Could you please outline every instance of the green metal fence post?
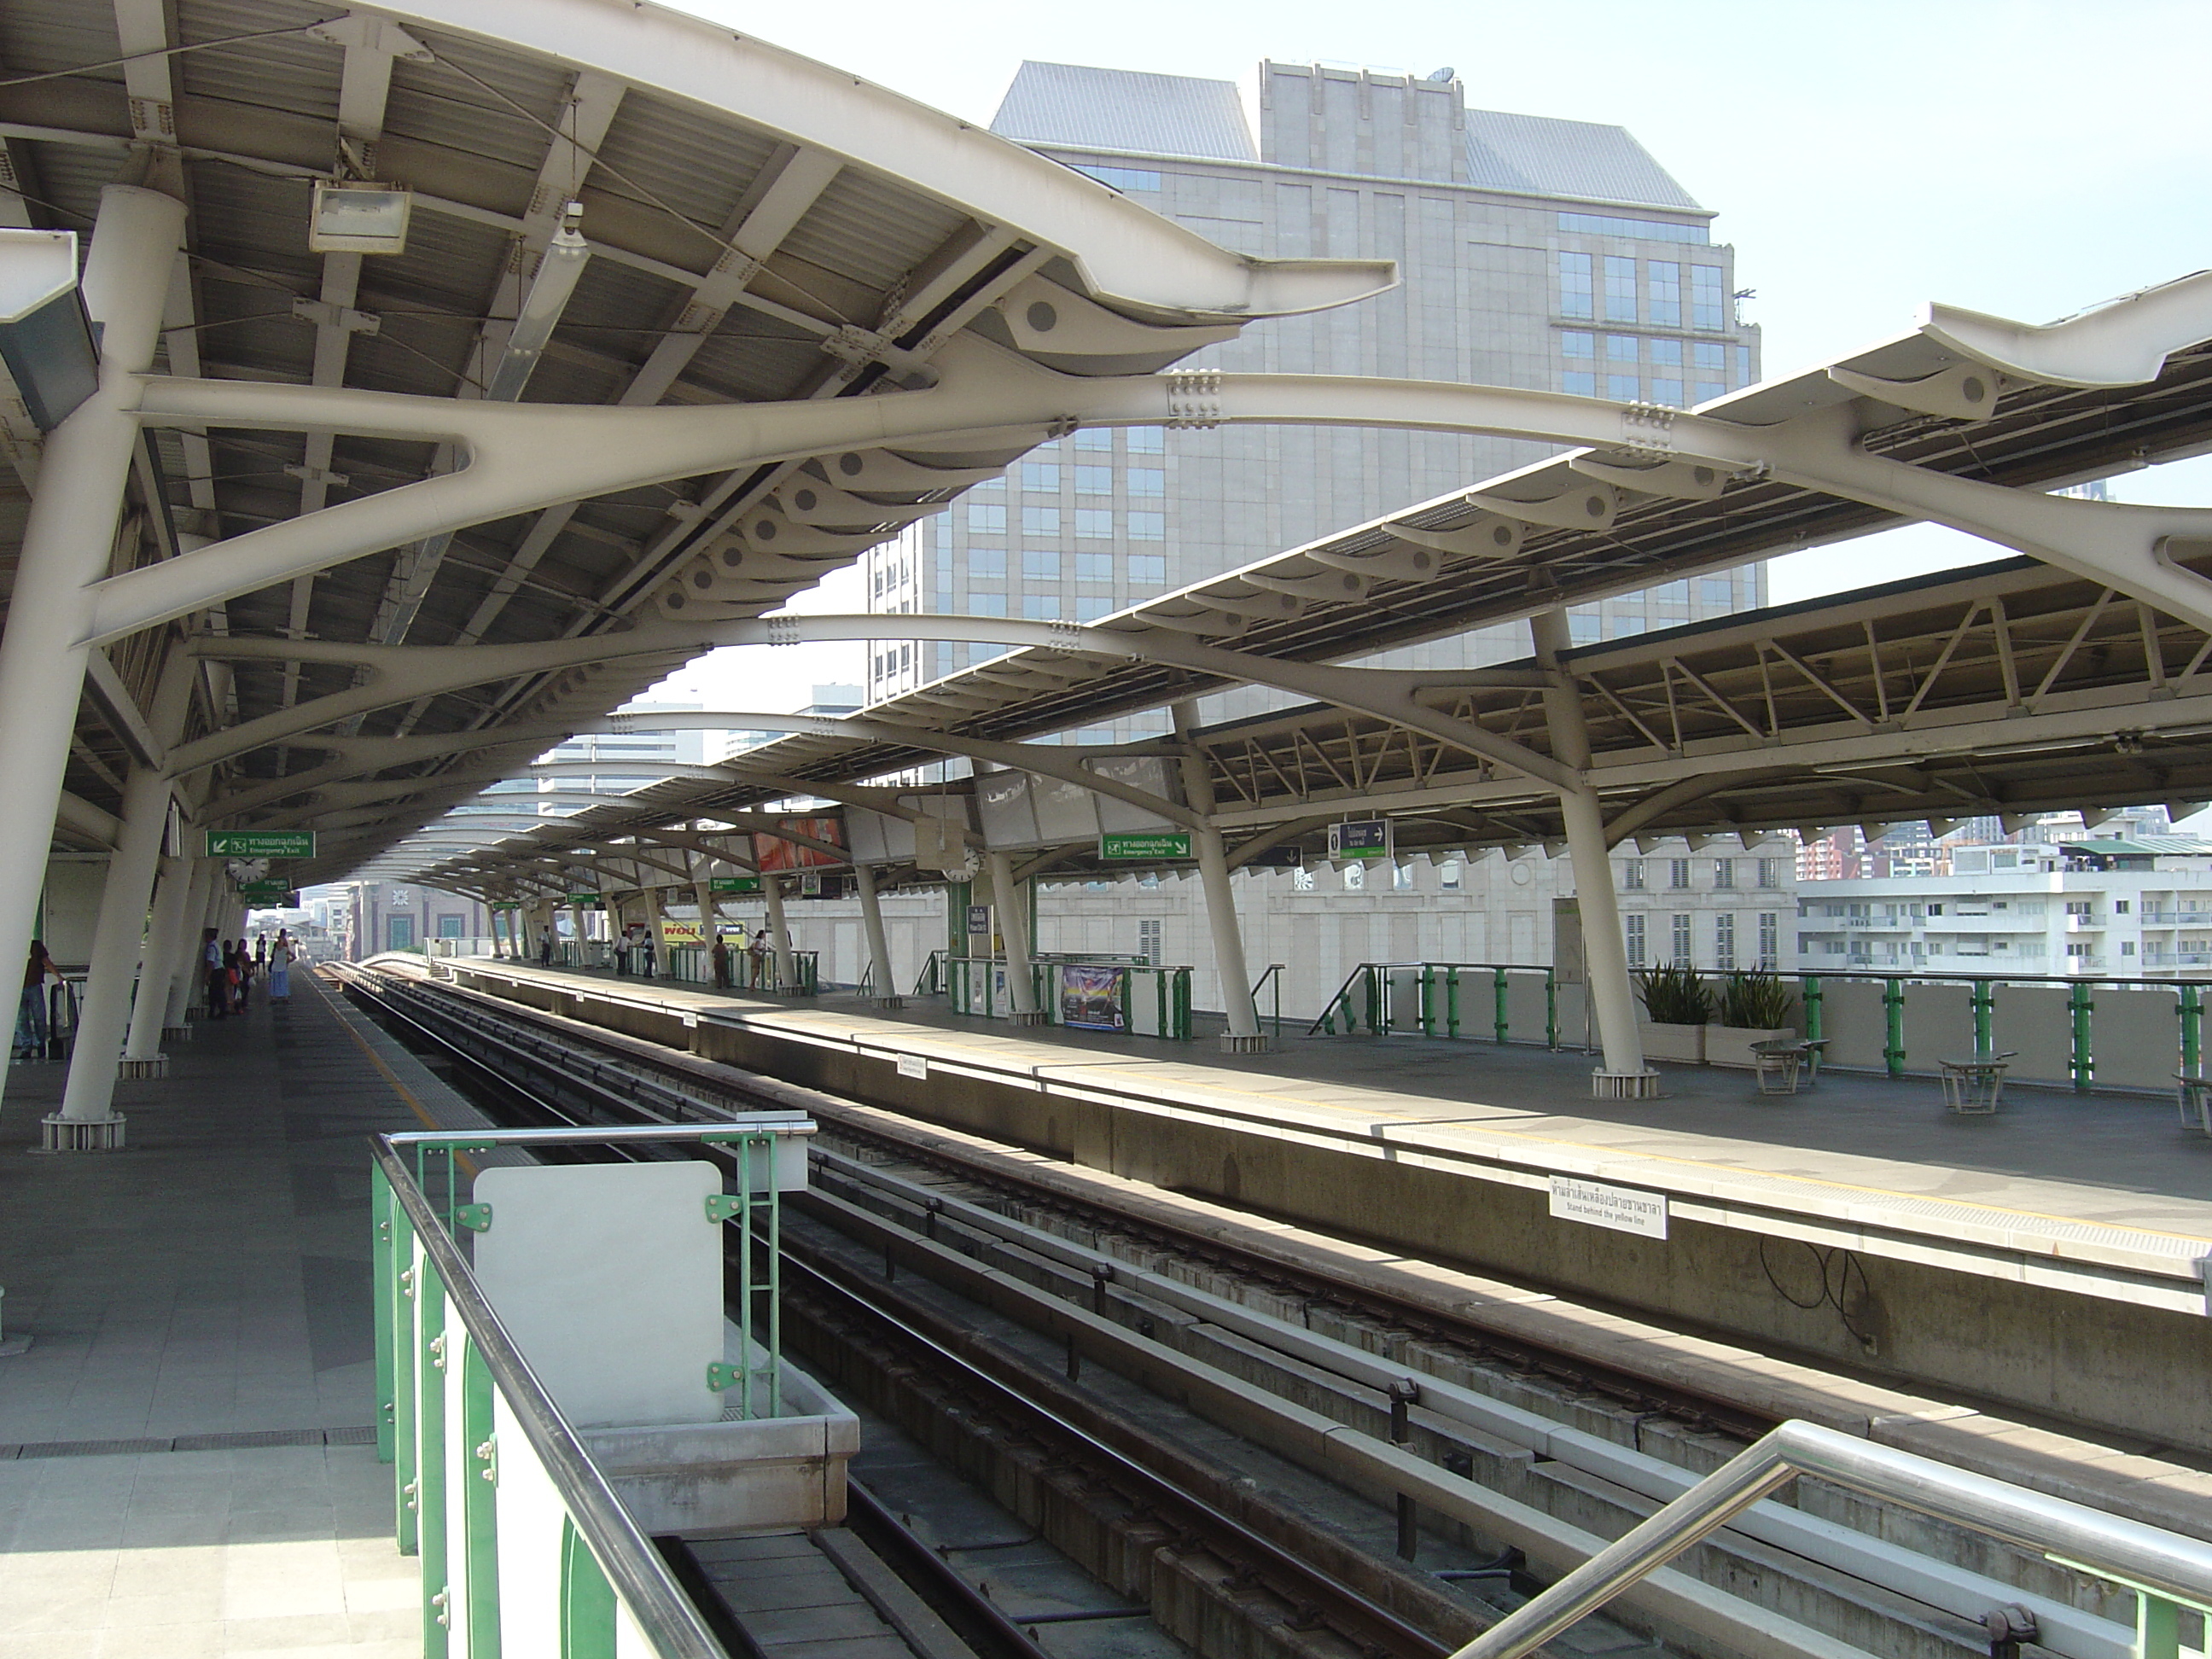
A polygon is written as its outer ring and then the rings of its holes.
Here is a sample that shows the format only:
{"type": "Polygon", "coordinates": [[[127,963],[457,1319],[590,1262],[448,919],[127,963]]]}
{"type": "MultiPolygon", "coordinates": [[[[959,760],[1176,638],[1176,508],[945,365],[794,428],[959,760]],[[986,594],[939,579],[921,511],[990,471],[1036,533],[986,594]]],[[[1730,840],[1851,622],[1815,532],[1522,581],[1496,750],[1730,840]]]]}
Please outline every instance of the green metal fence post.
{"type": "Polygon", "coordinates": [[[612,1587],[572,1522],[564,1516],[562,1522],[560,1572],[560,1659],[617,1659],[617,1603],[612,1587]]]}
{"type": "Polygon", "coordinates": [[[1801,1000],[1803,1007],[1807,1041],[1818,1043],[1823,1037],[1822,1001],[1823,994],[1820,981],[1816,975],[1801,975],[1801,1000]]]}
{"type": "Polygon", "coordinates": [[[1455,1040],[1459,1036],[1461,1025],[1459,966],[1455,964],[1446,968],[1447,1036],[1455,1040]]]}
{"type": "Polygon", "coordinates": [[[380,1166],[372,1166],[373,1273],[377,1454],[380,1463],[395,1462],[395,1424],[396,1332],[400,1307],[396,1289],[400,1268],[394,1258],[396,1206],[388,1181],[380,1166]]]}
{"type": "Polygon", "coordinates": [[[2203,1012],[2199,988],[2194,984],[2184,984],[2179,988],[2180,1048],[2183,1071],[2193,1075],[2199,1074],[2202,1062],[2202,1036],[2203,1012]]]}
{"type": "Polygon", "coordinates": [[[1559,1047],[1559,1024],[1558,986],[1555,966],[1547,966],[1545,972],[1545,982],[1547,1009],[1547,1047],[1555,1051],[1559,1047]]]}
{"type": "Polygon", "coordinates": [[[498,1474],[491,1375],[479,1352],[461,1327],[454,1327],[450,1337],[461,1345],[464,1466],[467,1477],[462,1499],[467,1613],[466,1632],[469,1659],[501,1659],[501,1608],[498,1559],[496,1486],[498,1474]]]}
{"type": "Polygon", "coordinates": [[[446,1328],[444,1286],[426,1260],[416,1266],[418,1301],[416,1373],[420,1380],[416,1404],[418,1450],[414,1492],[420,1565],[420,1583],[423,1608],[422,1649],[425,1659],[446,1659],[450,1623],[446,1501],[446,1328]]]}
{"type": "Polygon", "coordinates": [[[1887,1033],[1884,1054],[1888,1075],[1899,1078],[1904,1073],[1905,1055],[1904,1021],[1905,1012],[1904,987],[1900,977],[1892,975],[1885,978],[1883,994],[1887,1033]]]}
{"type": "Polygon", "coordinates": [[[1501,1046],[1508,1042],[1510,1031],[1509,1012],[1509,979],[1507,969],[1499,965],[1493,969],[1493,1018],[1495,1039],[1501,1046]]]}
{"type": "Polygon", "coordinates": [[[416,1555],[419,1547],[419,1399],[422,1349],[416,1327],[420,1298],[418,1289],[425,1270],[416,1259],[413,1229],[395,1203],[395,1254],[400,1267],[395,1277],[392,1322],[394,1366],[393,1422],[396,1543],[402,1556],[416,1555]]]}
{"type": "Polygon", "coordinates": [[[2092,1015],[2094,1005],[2091,985],[2086,981],[2078,981],[2070,988],[2069,1000],[2072,1030],[2070,1066],[2074,1090],[2085,1092],[2090,1088],[2094,1073],[2094,1059],[2092,1048],[2092,1015]]]}
{"type": "Polygon", "coordinates": [[[1978,980],[1973,982],[1972,996],[1974,1046],[1976,1054],[1994,1053],[1993,1023],[1994,993],[1993,982],[1986,980],[1978,980]]]}

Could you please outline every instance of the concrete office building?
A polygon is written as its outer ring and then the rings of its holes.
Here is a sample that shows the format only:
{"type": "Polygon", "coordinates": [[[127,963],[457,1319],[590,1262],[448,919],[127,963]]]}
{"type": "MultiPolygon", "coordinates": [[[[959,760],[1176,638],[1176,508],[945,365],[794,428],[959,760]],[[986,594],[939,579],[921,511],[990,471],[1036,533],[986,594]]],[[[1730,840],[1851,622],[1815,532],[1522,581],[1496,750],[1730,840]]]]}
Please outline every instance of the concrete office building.
{"type": "MultiPolygon", "coordinates": [[[[1364,70],[1263,62],[1249,84],[1027,62],[1006,94],[993,127],[1240,252],[1267,257],[1363,256],[1397,260],[1401,286],[1352,307],[1277,321],[1190,357],[1183,368],[1395,376],[1544,388],[1674,405],[1695,404],[1758,376],[1759,331],[1736,320],[1735,250],[1709,240],[1711,216],[1622,128],[1467,108],[1464,85],[1447,70],[1425,79],[1364,70]]],[[[1035,451],[1005,476],[872,553],[867,562],[871,608],[1091,621],[1127,605],[1542,457],[1549,447],[1530,441],[1388,431],[1269,427],[1081,432],[1035,451]]],[[[1577,609],[1571,623],[1579,641],[1728,613],[1763,599],[1763,568],[1755,565],[1577,609]]],[[[950,672],[994,647],[888,641],[872,646],[866,688],[872,702],[950,672]]],[[[1525,629],[1481,631],[1385,658],[1410,666],[1483,665],[1528,654],[1525,629]]],[[[1164,729],[1157,714],[1075,734],[1094,743],[1164,729]]],[[[1265,706],[1249,690],[1219,701],[1224,713],[1265,706]]]]}
{"type": "Polygon", "coordinates": [[[2212,965],[2212,844],[2182,836],[2153,836],[1954,848],[1948,875],[1826,881],[1799,894],[1797,947],[1806,971],[1848,969],[2159,977],[2212,965]]]}

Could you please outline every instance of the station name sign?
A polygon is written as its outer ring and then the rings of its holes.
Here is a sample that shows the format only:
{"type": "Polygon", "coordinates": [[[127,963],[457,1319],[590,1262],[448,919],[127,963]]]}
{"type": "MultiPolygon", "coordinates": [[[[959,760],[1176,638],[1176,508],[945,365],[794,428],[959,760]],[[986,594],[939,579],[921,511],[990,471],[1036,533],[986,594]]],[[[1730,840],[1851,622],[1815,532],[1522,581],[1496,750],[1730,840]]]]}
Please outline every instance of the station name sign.
{"type": "Polygon", "coordinates": [[[1387,861],[1392,857],[1393,843],[1391,826],[1389,820],[1357,820],[1340,822],[1328,827],[1328,858],[1334,861],[1387,861]]]}
{"type": "Polygon", "coordinates": [[[249,882],[240,885],[238,889],[239,896],[249,902],[285,908],[298,908],[296,890],[288,883],[280,879],[249,882]]]}
{"type": "Polygon", "coordinates": [[[708,885],[710,893],[721,894],[756,894],[761,892],[761,878],[755,876],[711,877],[708,885]]]}
{"type": "Polygon", "coordinates": [[[1098,855],[1102,860],[1149,860],[1188,859],[1192,856],[1192,836],[1187,832],[1139,834],[1106,834],[1100,836],[1098,855]]]}
{"type": "Polygon", "coordinates": [[[206,832],[206,855],[211,858],[313,858],[316,854],[316,831],[227,831],[210,830],[206,832]]]}
{"type": "Polygon", "coordinates": [[[592,907],[604,905],[603,895],[596,891],[579,891],[567,894],[562,902],[566,905],[574,907],[592,907]]]}

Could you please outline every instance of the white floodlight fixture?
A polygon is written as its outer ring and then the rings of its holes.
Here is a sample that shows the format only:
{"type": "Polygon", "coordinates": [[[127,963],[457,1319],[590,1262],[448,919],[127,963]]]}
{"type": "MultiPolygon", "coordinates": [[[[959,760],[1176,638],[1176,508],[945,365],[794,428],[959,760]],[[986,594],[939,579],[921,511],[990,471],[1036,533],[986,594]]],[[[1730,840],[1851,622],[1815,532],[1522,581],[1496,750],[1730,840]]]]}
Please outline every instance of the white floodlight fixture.
{"type": "Polygon", "coordinates": [[[394,255],[404,252],[411,210],[412,191],[399,185],[362,181],[317,179],[314,185],[308,237],[309,250],[317,253],[347,252],[373,255],[394,255]]]}
{"type": "Polygon", "coordinates": [[[33,423],[41,431],[52,431],[98,389],[99,351],[77,286],[77,239],[75,233],[24,228],[0,228],[0,356],[33,423]]]}

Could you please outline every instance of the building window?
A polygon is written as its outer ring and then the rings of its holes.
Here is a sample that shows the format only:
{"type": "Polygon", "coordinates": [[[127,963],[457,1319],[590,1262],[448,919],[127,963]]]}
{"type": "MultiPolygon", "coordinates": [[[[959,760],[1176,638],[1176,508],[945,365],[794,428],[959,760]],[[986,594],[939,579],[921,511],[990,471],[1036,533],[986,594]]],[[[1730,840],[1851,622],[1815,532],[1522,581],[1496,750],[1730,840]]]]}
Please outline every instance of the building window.
{"type": "Polygon", "coordinates": [[[1639,360],[1639,339],[1638,336],[1608,335],[1606,338],[1606,358],[1610,362],[1636,364],[1639,360]]]}
{"type": "Polygon", "coordinates": [[[1770,971],[1778,967],[1778,915],[1775,913],[1759,913],[1757,922],[1757,968],[1770,971]]]}
{"type": "Polygon", "coordinates": [[[1447,861],[1439,866],[1439,885],[1442,890],[1449,891],[1461,890],[1463,867],[1460,861],[1455,860],[1447,861]]]}
{"type": "Polygon", "coordinates": [[[1594,398],[1596,394],[1596,376],[1591,372],[1566,371],[1563,375],[1562,390],[1569,395],[1594,398]]]}
{"type": "Polygon", "coordinates": [[[1693,951],[1691,915],[1686,913],[1674,913],[1672,916],[1672,961],[1680,963],[1688,963],[1693,960],[1693,951]]]}
{"type": "Polygon", "coordinates": [[[1005,580],[1007,569],[1006,553],[1002,550],[970,549],[968,560],[968,574],[970,580],[1005,580]]]}
{"type": "Polygon", "coordinates": [[[1398,891],[1410,891],[1414,890],[1414,872],[1412,864],[1397,864],[1393,866],[1393,889],[1398,891]]]}
{"type": "Polygon", "coordinates": [[[415,945],[415,918],[410,915],[392,915],[387,918],[387,948],[395,951],[412,950],[415,945]]]}
{"type": "Polygon", "coordinates": [[[1612,400],[1622,402],[1638,401],[1639,394],[1639,383],[1637,375],[1610,374],[1607,378],[1607,397],[1612,400]]]}
{"type": "Polygon", "coordinates": [[[1074,510],[1074,530],[1078,538],[1110,540],[1114,535],[1113,515],[1110,509],[1079,507],[1074,510]]]}
{"type": "Polygon", "coordinates": [[[2121,945],[2120,955],[2124,957],[2131,957],[2136,955],[2136,948],[2134,941],[2124,941],[2121,945]]]}
{"type": "Polygon", "coordinates": [[[1594,357],[1595,337],[1592,333],[1580,331],[1563,331],[1560,336],[1562,355],[1568,358],[1586,359],[1594,357]]]}
{"type": "Polygon", "coordinates": [[[1164,450],[1164,428],[1156,427],[1130,428],[1126,434],[1127,447],[1131,453],[1162,453],[1164,450]]]}
{"type": "Polygon", "coordinates": [[[2131,902],[2124,900],[2114,900],[2112,908],[2115,915],[2130,914],[2131,902]]]}
{"type": "Polygon", "coordinates": [[[1131,511],[1127,516],[1127,536],[1132,540],[1164,541],[1164,516],[1163,513],[1131,511]]]}
{"type": "Polygon", "coordinates": [[[1151,964],[1158,965],[1164,962],[1163,939],[1164,923],[1159,920],[1140,920],[1138,924],[1137,953],[1151,964]]]}
{"type": "Polygon", "coordinates": [[[1103,582],[1113,580],[1113,561],[1111,554],[1103,553],[1078,552],[1073,556],[1074,576],[1078,581],[1103,582]]]}
{"type": "Polygon", "coordinates": [[[1631,914],[1625,917],[1625,933],[1628,965],[1632,968],[1641,968],[1647,965],[1646,917],[1641,914],[1631,914]]]}
{"type": "Polygon", "coordinates": [[[971,533],[1004,535],[1006,529],[1006,507],[1002,504],[970,501],[967,508],[967,527],[971,533]]]}
{"type": "Polygon", "coordinates": [[[1713,578],[1700,579],[1700,599],[1705,605],[1723,607],[1732,606],[1735,601],[1735,592],[1732,580],[1727,577],[1713,578]]]}
{"type": "Polygon", "coordinates": [[[1783,860],[1774,858],[1761,858],[1758,862],[1758,885],[1763,889],[1775,889],[1780,885],[1780,874],[1783,860]]]}
{"type": "Polygon", "coordinates": [[[1047,550],[1024,550],[1022,555],[1022,573],[1025,580],[1058,581],[1060,573],[1060,560],[1057,551],[1047,550]]]}
{"type": "Polygon", "coordinates": [[[1722,912],[1717,915],[1715,920],[1715,963],[1717,969],[1732,972],[1735,968],[1735,916],[1731,913],[1722,912]]]}
{"type": "Polygon", "coordinates": [[[1128,494],[1133,496],[1161,496],[1164,495],[1165,471],[1157,468],[1145,468],[1131,467],[1125,474],[1128,494]]]}
{"type": "Polygon", "coordinates": [[[1692,265],[1692,317],[1693,328],[1705,331],[1719,331],[1724,326],[1723,271],[1719,267],[1692,265]]]}
{"type": "Polygon", "coordinates": [[[1575,319],[1590,319],[1594,316],[1592,258],[1588,253],[1563,252],[1559,256],[1559,307],[1561,316],[1575,319]]]}
{"type": "Polygon", "coordinates": [[[1700,380],[1693,383],[1692,390],[1692,401],[1693,404],[1701,404],[1723,396],[1728,389],[1723,383],[1700,380]]]}
{"type": "Polygon", "coordinates": [[[1669,887],[1675,890],[1686,890],[1691,886],[1690,875],[1690,862],[1687,858],[1670,860],[1669,887]]]}
{"type": "Polygon", "coordinates": [[[1680,267],[1678,263],[1668,261],[1651,261],[1647,265],[1648,319],[1654,326],[1680,327],[1681,319],[1680,267]]]}
{"type": "Polygon", "coordinates": [[[1157,191],[1163,188],[1163,176],[1158,171],[1083,164],[1073,168],[1121,191],[1157,191]]]}
{"type": "Polygon", "coordinates": [[[1736,377],[1739,385],[1748,385],[1752,380],[1751,355],[1748,347],[1740,346],[1735,348],[1736,377]]]}
{"type": "Polygon", "coordinates": [[[1047,594],[1027,594],[1023,598],[1023,615],[1025,619],[1035,621],[1048,621],[1059,619],[1062,613],[1062,603],[1056,596],[1047,594]]]}
{"type": "Polygon", "coordinates": [[[1002,593],[971,592],[969,597],[967,609],[968,614],[978,617],[1004,617],[1006,614],[1006,597],[1002,593]]]}
{"type": "Polygon", "coordinates": [[[1095,465],[1078,465],[1073,468],[1075,489],[1080,494],[1111,495],[1114,474],[1111,466],[1095,465]]]}
{"type": "Polygon", "coordinates": [[[1607,256],[1604,260],[1605,303],[1604,319],[1609,322],[1634,324],[1638,319],[1635,258],[1628,257],[1607,256]]]}
{"type": "Polygon", "coordinates": [[[1021,472],[1022,486],[1024,490],[1056,494],[1060,488],[1060,469],[1057,464],[1029,460],[1022,463],[1021,472]]]}
{"type": "Polygon", "coordinates": [[[1073,436],[1072,446],[1076,450],[1111,452],[1114,443],[1112,429],[1108,428],[1091,428],[1079,430],[1073,436]]]}
{"type": "Polygon", "coordinates": [[[1692,346],[1692,364],[1697,369],[1718,374],[1725,374],[1725,348],[1717,343],[1698,342],[1692,346]]]}
{"type": "Polygon", "coordinates": [[[1650,401],[1655,404],[1673,407],[1683,407],[1685,403],[1683,381],[1677,378],[1656,377],[1651,382],[1650,401]]]}
{"type": "Polygon", "coordinates": [[[1060,530],[1060,513],[1059,508],[1052,507],[1024,506],[1022,509],[1022,529],[1024,536],[1043,536],[1058,537],[1060,530]]]}
{"type": "Polygon", "coordinates": [[[1075,602],[1076,621],[1088,623],[1110,613],[1115,607],[1111,598],[1103,596],[1079,596],[1075,602]]]}
{"type": "Polygon", "coordinates": [[[1714,886],[1718,889],[1732,889],[1735,886],[1735,861],[1730,859],[1717,859],[1714,861],[1715,875],[1714,886]]]}
{"type": "Polygon", "coordinates": [[[1644,862],[1640,858],[1623,860],[1621,885],[1624,890],[1644,890],[1646,885],[1645,870],[1644,862]]]}
{"type": "Polygon", "coordinates": [[[1127,560],[1128,579],[1133,584],[1164,585],[1167,579],[1164,555],[1132,554],[1127,560]]]}
{"type": "Polygon", "coordinates": [[[1649,342],[1650,360],[1655,367],[1679,368],[1682,364],[1682,343],[1680,340],[1655,338],[1649,342]]]}

